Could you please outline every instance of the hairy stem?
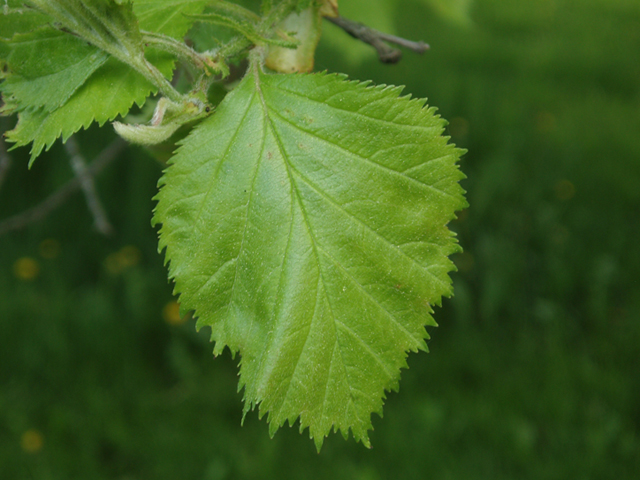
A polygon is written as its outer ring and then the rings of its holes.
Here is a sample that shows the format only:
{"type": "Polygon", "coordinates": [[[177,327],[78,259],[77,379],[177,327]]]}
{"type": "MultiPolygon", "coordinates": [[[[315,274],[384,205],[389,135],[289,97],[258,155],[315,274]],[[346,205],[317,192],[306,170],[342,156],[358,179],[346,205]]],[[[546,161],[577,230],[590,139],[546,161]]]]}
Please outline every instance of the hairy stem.
{"type": "Polygon", "coordinates": [[[220,69],[212,60],[209,56],[197,52],[193,49],[183,42],[178,41],[171,37],[165,35],[152,32],[142,31],[143,39],[145,45],[150,45],[167,52],[188,63],[198,70],[203,71],[209,74],[211,70],[220,72],[220,69]]]}
{"type": "Polygon", "coordinates": [[[129,62],[127,63],[144,76],[153,84],[157,86],[162,95],[177,103],[181,103],[185,98],[181,93],[177,91],[158,69],[145,58],[143,57],[133,62],[129,62]]]}

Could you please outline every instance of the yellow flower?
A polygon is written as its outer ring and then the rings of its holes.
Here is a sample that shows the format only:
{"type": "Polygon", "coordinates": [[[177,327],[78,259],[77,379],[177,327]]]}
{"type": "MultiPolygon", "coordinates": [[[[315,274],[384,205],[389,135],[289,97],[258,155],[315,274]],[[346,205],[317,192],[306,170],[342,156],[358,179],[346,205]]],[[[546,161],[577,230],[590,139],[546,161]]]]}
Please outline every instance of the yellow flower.
{"type": "Polygon", "coordinates": [[[20,443],[23,450],[28,453],[35,453],[39,452],[42,448],[44,443],[44,438],[43,434],[39,431],[34,429],[29,429],[22,434],[20,443]]]}
{"type": "Polygon", "coordinates": [[[183,323],[188,319],[188,315],[182,316],[180,314],[180,307],[178,301],[171,301],[167,303],[163,309],[163,317],[166,322],[171,325],[179,325],[183,323]]]}
{"type": "Polygon", "coordinates": [[[16,260],[13,267],[14,275],[19,279],[25,281],[31,281],[38,277],[40,271],[40,267],[38,262],[34,259],[30,257],[23,257],[16,260]]]}

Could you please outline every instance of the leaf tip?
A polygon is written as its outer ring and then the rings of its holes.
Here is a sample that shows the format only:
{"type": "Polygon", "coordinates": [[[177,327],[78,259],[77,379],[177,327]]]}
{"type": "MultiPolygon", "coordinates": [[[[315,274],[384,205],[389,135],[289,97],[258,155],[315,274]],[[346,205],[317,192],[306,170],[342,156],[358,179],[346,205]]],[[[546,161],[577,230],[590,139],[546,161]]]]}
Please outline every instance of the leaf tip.
{"type": "Polygon", "coordinates": [[[310,432],[310,437],[313,441],[316,448],[318,454],[320,454],[324,441],[326,437],[323,435],[317,435],[314,437],[310,432]]]}

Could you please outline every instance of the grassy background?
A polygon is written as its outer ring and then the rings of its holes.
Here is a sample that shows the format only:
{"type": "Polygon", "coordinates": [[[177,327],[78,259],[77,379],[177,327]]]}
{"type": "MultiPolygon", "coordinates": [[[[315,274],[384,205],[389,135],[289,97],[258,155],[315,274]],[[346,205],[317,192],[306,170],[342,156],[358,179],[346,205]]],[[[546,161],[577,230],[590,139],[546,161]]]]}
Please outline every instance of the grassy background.
{"type": "MultiPolygon", "coordinates": [[[[329,24],[318,54],[317,68],[345,72],[354,78],[407,86],[405,92],[428,99],[448,121],[453,142],[469,150],[462,163],[470,207],[453,225],[466,252],[457,256],[456,296],[435,313],[441,327],[432,331],[431,354],[411,355],[398,393],[389,394],[384,419],[375,417],[371,451],[333,434],[319,456],[308,437],[286,427],[269,440],[266,423],[250,413],[242,428],[236,362],[226,355],[214,360],[206,331],[195,333],[193,320],[176,323],[171,294],[150,219],[159,166],[139,149],[131,149],[100,177],[97,184],[117,233],[109,239],[96,234],[80,193],[57,212],[28,229],[0,237],[0,478],[7,479],[330,479],[577,479],[634,478],[640,470],[640,92],[640,4],[635,0],[479,0],[468,2],[342,0],[344,14],[405,36],[428,41],[433,50],[419,58],[407,52],[404,61],[394,67],[379,65],[372,53],[329,24]],[[461,6],[448,16],[435,6],[449,3],[461,6]]],[[[59,144],[26,172],[26,151],[15,151],[9,178],[0,191],[0,219],[36,203],[72,176],[59,144]]],[[[77,139],[89,159],[111,140],[111,130],[91,128],[77,139]]]]}

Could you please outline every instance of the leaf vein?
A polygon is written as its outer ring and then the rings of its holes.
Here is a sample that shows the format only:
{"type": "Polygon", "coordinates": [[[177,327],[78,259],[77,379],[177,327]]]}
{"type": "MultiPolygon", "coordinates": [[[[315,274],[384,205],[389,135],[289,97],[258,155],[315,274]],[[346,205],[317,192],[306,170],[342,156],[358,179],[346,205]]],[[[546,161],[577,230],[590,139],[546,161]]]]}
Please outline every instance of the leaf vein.
{"type": "MultiPolygon", "coordinates": [[[[309,131],[292,122],[277,112],[274,112],[283,122],[289,124],[294,128],[318,139],[342,152],[346,152],[355,158],[370,164],[392,174],[393,175],[401,177],[409,182],[416,184],[421,187],[424,187],[437,193],[450,197],[455,198],[455,196],[432,185],[423,182],[413,177],[405,175],[401,172],[376,162],[370,158],[365,157],[349,150],[326,138],[322,137],[315,132],[309,131]]],[[[420,164],[419,166],[423,166],[434,159],[430,159],[420,164]]],[[[416,166],[410,168],[416,168],[416,166]]]]}
{"type": "Polygon", "coordinates": [[[378,353],[374,351],[366,341],[355,331],[349,327],[343,322],[337,319],[335,321],[349,334],[359,342],[365,349],[369,354],[383,369],[391,381],[396,377],[389,371],[389,370],[378,353]]]}
{"type": "Polygon", "coordinates": [[[293,167],[290,168],[312,189],[320,196],[326,200],[330,204],[350,218],[356,221],[356,223],[364,227],[368,231],[398,252],[404,257],[411,261],[412,264],[417,266],[422,270],[432,276],[436,282],[446,287],[445,283],[432,273],[429,271],[428,267],[421,264],[391,241],[379,233],[356,216],[347,211],[346,209],[323,191],[317,187],[307,178],[303,174],[293,167]]]}
{"type": "Polygon", "coordinates": [[[214,273],[210,274],[200,274],[204,277],[208,277],[207,281],[198,288],[196,292],[195,296],[199,296],[202,291],[208,285],[215,280],[219,273],[229,265],[233,263],[238,261],[237,256],[228,260],[218,267],[214,273]]]}
{"type": "Polygon", "coordinates": [[[353,275],[330,254],[326,250],[321,247],[319,248],[337,267],[341,269],[354,284],[377,306],[384,312],[385,312],[392,321],[410,338],[414,341],[416,340],[411,333],[407,330],[405,326],[400,323],[391,312],[390,312],[374,297],[365,288],[353,275]]]}
{"type": "MultiPolygon", "coordinates": [[[[217,177],[223,165],[227,159],[229,151],[234,143],[241,129],[237,128],[234,132],[229,142],[225,148],[224,152],[220,157],[218,164],[212,175],[212,177],[208,183],[208,188],[204,199],[202,201],[198,213],[195,218],[193,223],[194,227],[199,221],[206,203],[211,193],[214,189],[215,180],[217,177]]],[[[247,116],[248,116],[253,99],[251,99],[247,104],[247,106],[239,125],[243,124],[247,116]]]]}
{"type": "MultiPolygon", "coordinates": [[[[440,128],[437,126],[431,126],[415,125],[400,123],[374,117],[361,113],[338,107],[334,105],[328,105],[328,99],[332,98],[344,92],[339,92],[331,96],[326,100],[317,100],[306,95],[303,95],[297,92],[278,86],[278,90],[280,91],[305,100],[311,102],[321,105],[326,108],[328,106],[332,109],[338,110],[347,114],[364,118],[386,125],[391,125],[402,128],[406,128],[412,130],[431,131],[440,128]]],[[[396,100],[402,97],[397,97],[393,99],[396,100]]]]}
{"type": "MultiPolygon", "coordinates": [[[[326,299],[329,310],[334,323],[334,327],[337,333],[336,321],[337,322],[335,313],[326,289],[326,282],[323,275],[315,237],[310,225],[308,216],[301,198],[301,194],[291,173],[291,166],[287,159],[287,153],[281,140],[269,115],[269,109],[264,98],[259,79],[259,74],[258,69],[254,67],[255,85],[263,106],[265,119],[268,121],[286,167],[290,182],[295,192],[296,196],[310,239],[318,267],[319,277],[319,282],[321,281],[323,286],[324,298],[326,299]]],[[[341,357],[343,368],[345,368],[345,378],[349,378],[346,374],[345,360],[342,351],[338,336],[336,333],[335,340],[341,357]]],[[[351,392],[353,387],[347,380],[347,386],[351,392]]],[[[350,394],[350,400],[353,404],[353,394],[350,394]]],[[[360,422],[360,419],[356,412],[356,416],[360,422]]]]}

